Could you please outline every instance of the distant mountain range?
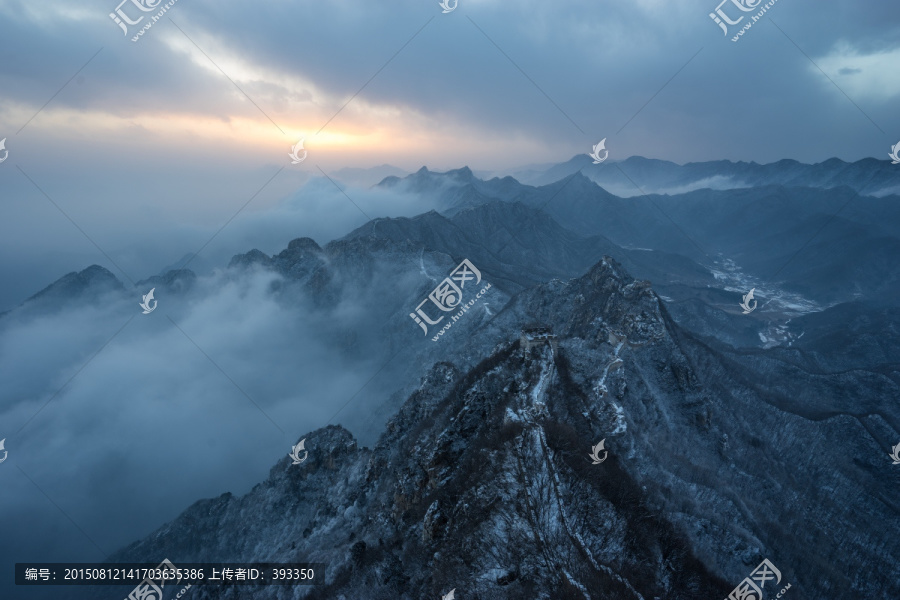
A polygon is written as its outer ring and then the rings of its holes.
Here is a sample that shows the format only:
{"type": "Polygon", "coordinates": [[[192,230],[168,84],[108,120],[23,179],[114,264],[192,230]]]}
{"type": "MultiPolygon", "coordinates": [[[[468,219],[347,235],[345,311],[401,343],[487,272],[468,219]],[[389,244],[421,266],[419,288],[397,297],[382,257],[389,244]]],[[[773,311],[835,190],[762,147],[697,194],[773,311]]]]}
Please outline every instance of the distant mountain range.
{"type": "MultiPolygon", "coordinates": [[[[619,197],[629,197],[645,194],[679,194],[700,189],[726,190],[774,185],[825,189],[848,187],[862,194],[871,196],[900,195],[900,173],[890,161],[868,158],[853,162],[847,162],[834,158],[815,164],[805,164],[788,158],[767,165],[750,162],[721,160],[680,164],[669,161],[633,156],[620,161],[612,159],[598,165],[586,154],[579,154],[562,163],[535,165],[511,169],[497,179],[513,179],[525,185],[542,186],[558,182],[578,172],[619,197]]],[[[382,182],[385,178],[398,179],[408,176],[409,172],[401,168],[386,164],[369,168],[346,168],[335,171],[332,176],[348,184],[367,187],[382,182]]],[[[488,172],[478,172],[478,179],[490,179],[488,172]]]]}
{"type": "MultiPolygon", "coordinates": [[[[464,218],[464,211],[504,202],[540,209],[571,233],[602,239],[607,253],[621,261],[635,275],[649,280],[666,299],[676,319],[704,335],[724,330],[727,342],[739,345],[771,345],[792,340],[781,327],[788,320],[832,305],[863,300],[876,305],[895,304],[900,292],[896,260],[900,253],[900,196],[868,197],[847,186],[826,188],[792,187],[765,180],[760,187],[731,190],[699,190],[676,195],[650,195],[628,198],[614,196],[579,171],[551,184],[537,187],[525,185],[510,177],[480,180],[467,168],[437,174],[424,168],[405,178],[388,177],[378,185],[386,189],[401,189],[433,198],[448,216],[464,218]],[[766,310],[734,321],[741,295],[754,287],[766,310]],[[728,328],[718,326],[724,320],[731,322],[728,328]]],[[[511,237],[521,230],[516,217],[487,219],[494,227],[490,232],[481,227],[481,236],[511,237]]],[[[856,172],[871,171],[869,179],[886,182],[900,171],[885,172],[874,160],[846,165],[856,172]]],[[[557,265],[570,277],[580,272],[563,261],[557,265]]],[[[474,211],[469,228],[478,226],[482,212],[474,211]]],[[[535,263],[559,261],[544,252],[535,263]]],[[[618,171],[616,165],[598,165],[618,171]]],[[[572,254],[584,256],[577,248],[572,254]]]]}
{"type": "Polygon", "coordinates": [[[868,158],[850,163],[834,158],[815,164],[806,164],[787,159],[767,164],[751,162],[734,162],[726,160],[679,164],[667,161],[634,156],[621,161],[610,160],[598,165],[586,153],[544,170],[523,172],[517,179],[531,185],[547,185],[579,172],[621,197],[652,193],[665,193],[676,194],[703,188],[718,189],[748,188],[771,185],[828,189],[845,186],[865,195],[881,196],[891,194],[900,194],[900,173],[890,161],[868,158]]]}
{"type": "MultiPolygon", "coordinates": [[[[511,294],[553,278],[577,277],[604,255],[612,256],[634,275],[651,282],[677,321],[700,335],[713,336],[731,345],[766,347],[800,342],[805,315],[849,302],[878,321],[900,296],[900,277],[895,267],[900,251],[900,196],[864,196],[847,186],[825,189],[776,185],[764,180],[761,187],[735,190],[701,190],[675,195],[650,195],[631,198],[615,197],[579,171],[549,185],[533,187],[509,177],[481,180],[467,167],[439,174],[424,168],[403,178],[390,175],[377,185],[384,190],[399,189],[431,198],[441,210],[410,218],[376,219],[322,249],[309,240],[321,257],[315,259],[330,266],[318,272],[321,307],[340,296],[341,290],[323,287],[327,281],[366,282],[371,274],[353,267],[353,260],[334,255],[349,252],[360,258],[372,251],[359,245],[367,239],[391,240],[397,246],[383,268],[394,271],[419,262],[418,253],[436,253],[460,260],[466,256],[492,274],[500,289],[511,294]],[[761,307],[745,316],[737,303],[752,287],[761,307]]],[[[234,261],[275,267],[294,279],[313,268],[290,264],[294,244],[274,262],[256,251],[234,261]]],[[[886,175],[867,160],[845,166],[859,172],[868,169],[886,175]]],[[[88,276],[68,274],[59,286],[88,276]]],[[[43,303],[44,291],[26,304],[43,303]]],[[[662,163],[631,158],[624,163],[662,163]]]]}

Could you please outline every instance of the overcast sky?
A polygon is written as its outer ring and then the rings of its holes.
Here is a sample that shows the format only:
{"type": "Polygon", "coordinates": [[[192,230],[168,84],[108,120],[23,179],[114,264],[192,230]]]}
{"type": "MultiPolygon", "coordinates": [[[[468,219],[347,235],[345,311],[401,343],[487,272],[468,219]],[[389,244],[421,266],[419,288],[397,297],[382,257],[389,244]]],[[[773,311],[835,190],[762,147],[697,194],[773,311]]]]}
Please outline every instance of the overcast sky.
{"type": "MultiPolygon", "coordinates": [[[[278,0],[251,4],[226,0],[180,0],[135,43],[130,39],[151,17],[129,0],[120,8],[131,20],[148,15],[126,34],[109,16],[118,1],[0,0],[0,132],[10,156],[0,166],[0,276],[5,283],[0,309],[8,309],[67,272],[102,263],[124,281],[142,279],[200,247],[245,204],[250,203],[215,241],[224,256],[267,244],[272,252],[294,237],[310,235],[322,244],[366,220],[339,190],[303,183],[344,168],[391,164],[412,171],[423,165],[438,171],[461,167],[500,172],[527,164],[563,162],[605,137],[612,159],[638,155],[680,162],[721,159],[771,162],[785,157],[815,163],[834,156],[850,161],[870,156],[882,159],[900,138],[900,6],[895,2],[780,0],[736,44],[711,20],[717,0],[543,1],[460,0],[455,11],[443,15],[437,0],[393,0],[389,2],[278,0]],[[282,213],[282,232],[241,233],[255,217],[277,207],[282,213]],[[287,152],[303,136],[309,157],[293,166],[287,152]]],[[[384,199],[365,210],[371,217],[421,212],[407,202],[384,199]]],[[[751,19],[729,0],[721,9],[732,19],[751,19]]]]}

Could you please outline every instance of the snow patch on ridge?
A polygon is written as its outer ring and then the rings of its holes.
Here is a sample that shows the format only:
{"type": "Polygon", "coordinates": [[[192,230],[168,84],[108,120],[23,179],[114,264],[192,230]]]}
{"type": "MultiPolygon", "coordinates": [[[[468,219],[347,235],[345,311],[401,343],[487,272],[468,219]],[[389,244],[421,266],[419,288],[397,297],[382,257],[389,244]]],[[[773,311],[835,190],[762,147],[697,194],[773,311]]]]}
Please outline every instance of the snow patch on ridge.
{"type": "Polygon", "coordinates": [[[609,435],[617,435],[623,433],[627,431],[627,424],[624,417],[624,409],[613,402],[612,405],[615,411],[616,417],[616,425],[614,430],[609,435]]]}

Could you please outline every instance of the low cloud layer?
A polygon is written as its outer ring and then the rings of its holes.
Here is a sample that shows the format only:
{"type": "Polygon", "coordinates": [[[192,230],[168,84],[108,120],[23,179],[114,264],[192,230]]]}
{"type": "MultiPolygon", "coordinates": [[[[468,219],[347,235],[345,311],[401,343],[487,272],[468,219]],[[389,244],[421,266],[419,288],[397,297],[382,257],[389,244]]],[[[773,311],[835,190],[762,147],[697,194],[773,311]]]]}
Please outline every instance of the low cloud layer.
{"type": "MultiPolygon", "coordinates": [[[[198,498],[244,492],[267,476],[269,470],[303,434],[323,425],[362,387],[380,365],[366,358],[346,359],[328,334],[324,316],[312,309],[301,295],[277,299],[270,293],[281,277],[268,272],[250,271],[238,277],[235,272],[221,272],[199,279],[188,296],[173,296],[157,289],[158,308],[148,316],[140,314],[136,299],[112,293],[91,306],[72,305],[42,316],[13,314],[0,321],[0,387],[5,391],[0,404],[0,420],[10,458],[3,464],[0,508],[5,524],[0,561],[96,560],[175,516],[198,498]]],[[[370,398],[366,389],[334,422],[345,423],[370,398]]],[[[344,318],[364,309],[347,304],[334,308],[344,318]]],[[[373,437],[376,432],[354,431],[373,437]]]]}
{"type": "MultiPolygon", "coordinates": [[[[297,183],[299,189],[280,200],[264,192],[250,202],[252,196],[267,180],[260,177],[255,189],[247,184],[223,197],[215,210],[215,218],[198,219],[193,206],[169,207],[181,214],[183,220],[172,222],[140,205],[113,207],[95,199],[81,196],[73,199],[63,191],[53,199],[80,227],[75,226],[46,198],[27,186],[19,186],[13,201],[26,212],[33,209],[36,213],[27,229],[11,231],[9,236],[0,237],[0,278],[8,283],[0,293],[0,311],[10,309],[65,274],[98,264],[110,270],[127,285],[181,264],[186,255],[202,251],[187,267],[200,272],[227,265],[232,256],[256,248],[270,255],[283,250],[289,241],[301,237],[311,237],[322,246],[367,222],[369,218],[411,216],[431,210],[434,206],[428,198],[391,191],[350,187],[321,175],[297,183]],[[35,252],[22,251],[30,246],[37,246],[35,252]]],[[[292,181],[296,176],[285,174],[292,181]]]]}

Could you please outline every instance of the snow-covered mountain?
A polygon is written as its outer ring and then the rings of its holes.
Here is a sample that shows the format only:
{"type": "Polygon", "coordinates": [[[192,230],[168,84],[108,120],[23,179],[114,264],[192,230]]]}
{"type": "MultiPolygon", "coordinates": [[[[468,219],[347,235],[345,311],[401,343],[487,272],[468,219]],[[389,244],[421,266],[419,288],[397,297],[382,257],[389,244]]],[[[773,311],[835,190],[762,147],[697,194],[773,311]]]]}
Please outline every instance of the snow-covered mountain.
{"type": "MultiPolygon", "coordinates": [[[[828,188],[788,187],[782,184],[731,190],[702,189],[676,195],[648,195],[626,198],[613,195],[580,171],[539,188],[522,184],[510,177],[480,180],[467,168],[437,174],[424,168],[404,179],[388,178],[379,185],[390,189],[397,188],[428,196],[443,208],[441,213],[455,219],[457,214],[482,215],[476,208],[501,202],[524,204],[551,216],[554,221],[570,232],[589,238],[601,237],[609,246],[606,252],[622,262],[635,276],[650,280],[668,304],[677,321],[704,335],[724,336],[728,344],[772,346],[797,339],[785,326],[791,319],[846,302],[857,302],[863,298],[874,305],[895,304],[900,294],[900,280],[894,267],[900,248],[900,197],[862,195],[849,186],[828,188]],[[736,306],[742,295],[754,288],[766,311],[747,317],[736,306]]],[[[510,217],[505,228],[498,219],[489,221],[501,239],[520,225],[510,217]]],[[[876,167],[882,177],[895,176],[876,167]]],[[[566,271],[569,276],[577,275],[578,269],[566,271]]]]}
{"type": "MultiPolygon", "coordinates": [[[[431,367],[372,449],[362,448],[345,428],[329,427],[304,435],[311,458],[299,466],[284,457],[250,494],[202,500],[150,536],[116,554],[115,561],[206,561],[315,562],[327,564],[324,586],[241,590],[249,598],[437,599],[454,587],[459,598],[651,598],[684,599],[725,597],[764,557],[775,563],[798,597],[893,597],[900,593],[900,566],[891,558],[900,551],[898,507],[889,500],[895,485],[879,447],[900,424],[891,408],[898,383],[863,373],[811,374],[770,353],[717,352],[675,325],[651,287],[628,276],[611,258],[604,258],[582,278],[541,284],[516,295],[502,312],[467,337],[469,347],[493,350],[473,368],[460,368],[453,355],[431,367]],[[552,337],[534,336],[524,345],[522,331],[538,324],[553,331],[552,337]],[[609,456],[593,465],[588,450],[603,438],[609,456]],[[841,393],[852,387],[853,400],[841,393]]],[[[193,592],[202,600],[238,597],[235,590],[208,585],[193,592]]]]}

